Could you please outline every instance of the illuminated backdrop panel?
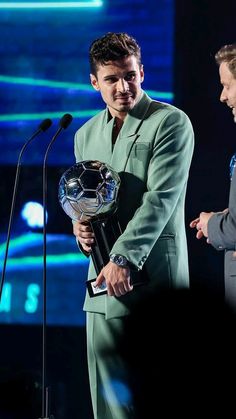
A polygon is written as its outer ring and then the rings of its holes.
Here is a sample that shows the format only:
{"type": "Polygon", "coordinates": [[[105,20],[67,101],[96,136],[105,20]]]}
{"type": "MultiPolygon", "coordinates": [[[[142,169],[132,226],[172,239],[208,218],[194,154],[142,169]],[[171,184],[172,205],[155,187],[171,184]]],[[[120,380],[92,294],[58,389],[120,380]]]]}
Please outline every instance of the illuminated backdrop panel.
{"type": "MultiPolygon", "coordinates": [[[[144,86],[154,98],[171,102],[173,98],[172,86],[173,18],[173,7],[172,0],[145,1],[139,0],[129,2],[114,0],[105,0],[101,1],[67,2],[47,2],[43,1],[27,2],[0,2],[0,12],[1,38],[0,51],[1,55],[0,88],[1,99],[0,106],[0,146],[4,146],[4,152],[0,156],[0,164],[15,164],[21,144],[43,118],[50,117],[55,120],[67,112],[71,113],[75,119],[70,131],[66,135],[50,164],[71,164],[73,160],[73,133],[84,122],[102,108],[103,104],[98,93],[94,91],[89,82],[88,47],[93,40],[108,31],[127,31],[137,38],[142,48],[144,67],[146,71],[144,86]]],[[[37,146],[31,154],[30,164],[40,164],[43,147],[39,140],[37,146]]]]}
{"type": "Polygon", "coordinates": [[[28,229],[20,217],[20,210],[26,200],[42,201],[42,162],[48,142],[57,130],[59,118],[65,113],[71,113],[74,121],[60,136],[53,145],[48,156],[48,211],[49,215],[47,240],[48,244],[47,265],[48,287],[48,324],[81,325],[85,322],[82,307],[85,289],[85,282],[88,260],[79,253],[72,232],[71,224],[59,206],[57,195],[58,180],[63,172],[74,163],[73,142],[74,132],[87,120],[105,106],[99,95],[90,85],[89,77],[88,48],[93,40],[109,31],[127,32],[136,37],[142,49],[142,56],[145,72],[144,89],[155,99],[173,103],[173,25],[174,17],[173,0],[136,0],[132,1],[116,0],[104,0],[102,1],[60,2],[50,1],[0,2],[1,63],[0,72],[0,196],[5,205],[1,205],[0,248],[0,257],[3,261],[5,239],[10,208],[15,167],[21,147],[37,128],[42,119],[50,117],[53,121],[53,126],[45,133],[34,140],[24,155],[11,242],[3,292],[0,308],[0,321],[5,323],[40,324],[42,320],[42,291],[43,267],[42,254],[43,250],[42,233],[28,229]]]}

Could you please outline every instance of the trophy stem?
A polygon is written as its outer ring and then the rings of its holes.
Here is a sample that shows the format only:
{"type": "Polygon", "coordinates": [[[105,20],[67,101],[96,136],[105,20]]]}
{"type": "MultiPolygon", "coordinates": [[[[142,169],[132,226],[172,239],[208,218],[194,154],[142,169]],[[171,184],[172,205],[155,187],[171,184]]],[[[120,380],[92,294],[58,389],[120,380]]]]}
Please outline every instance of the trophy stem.
{"type": "Polygon", "coordinates": [[[91,226],[93,230],[95,238],[95,243],[93,246],[91,255],[97,275],[99,274],[101,270],[109,261],[109,255],[112,247],[114,243],[120,235],[122,231],[116,215],[113,215],[105,219],[97,220],[91,220],[91,226]]]}

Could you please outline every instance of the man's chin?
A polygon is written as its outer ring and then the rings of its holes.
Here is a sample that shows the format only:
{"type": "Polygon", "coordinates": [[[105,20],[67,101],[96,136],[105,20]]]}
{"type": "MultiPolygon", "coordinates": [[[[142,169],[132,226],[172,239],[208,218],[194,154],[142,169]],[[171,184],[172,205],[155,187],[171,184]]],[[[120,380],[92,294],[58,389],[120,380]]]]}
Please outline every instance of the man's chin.
{"type": "Polygon", "coordinates": [[[232,110],[234,121],[236,124],[236,110],[234,107],[232,110]]]}
{"type": "Polygon", "coordinates": [[[135,104],[135,101],[126,101],[128,102],[121,103],[119,104],[119,108],[120,112],[127,112],[133,108],[135,104]]]}
{"type": "Polygon", "coordinates": [[[133,106],[129,105],[125,106],[120,106],[119,109],[120,112],[126,112],[126,113],[130,111],[131,110],[133,106]]]}

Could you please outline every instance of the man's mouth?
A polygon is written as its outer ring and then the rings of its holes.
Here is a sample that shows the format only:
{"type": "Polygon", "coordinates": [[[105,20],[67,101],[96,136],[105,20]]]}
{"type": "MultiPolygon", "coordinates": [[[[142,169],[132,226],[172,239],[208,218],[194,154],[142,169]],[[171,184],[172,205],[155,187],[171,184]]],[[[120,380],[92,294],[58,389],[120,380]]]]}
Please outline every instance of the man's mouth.
{"type": "Polygon", "coordinates": [[[228,103],[227,102],[227,106],[231,109],[234,119],[235,124],[236,122],[236,107],[228,103]]]}
{"type": "Polygon", "coordinates": [[[115,99],[121,99],[122,101],[122,99],[126,100],[130,98],[131,96],[132,98],[132,94],[128,94],[120,96],[115,96],[115,99]]]}

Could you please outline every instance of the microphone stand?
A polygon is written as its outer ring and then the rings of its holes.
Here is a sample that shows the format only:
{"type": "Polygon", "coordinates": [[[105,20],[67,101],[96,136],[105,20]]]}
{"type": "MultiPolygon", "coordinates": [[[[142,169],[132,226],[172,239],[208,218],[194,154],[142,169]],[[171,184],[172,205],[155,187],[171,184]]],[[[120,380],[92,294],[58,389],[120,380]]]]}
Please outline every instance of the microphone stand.
{"type": "Polygon", "coordinates": [[[2,292],[3,288],[7,262],[9,246],[13,219],[15,208],[16,199],[18,187],[20,171],[21,167],[21,162],[22,156],[29,143],[40,133],[45,131],[52,125],[52,121],[49,119],[44,119],[39,126],[37,131],[29,138],[23,146],[21,150],[18,158],[16,171],[12,199],[8,228],[7,235],[5,252],[3,264],[3,268],[1,277],[0,288],[0,300],[1,302],[2,292]]]}
{"type": "Polygon", "coordinates": [[[42,417],[39,419],[54,419],[54,415],[49,415],[49,387],[46,386],[46,335],[47,313],[46,289],[47,281],[46,268],[47,242],[46,237],[47,211],[47,159],[49,151],[52,145],[62,130],[68,127],[72,120],[72,116],[69,114],[65,114],[61,119],[59,128],[48,145],[45,153],[43,165],[43,317],[42,356],[42,417]]]}

